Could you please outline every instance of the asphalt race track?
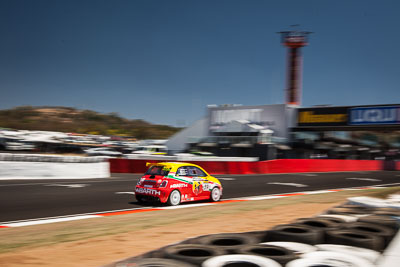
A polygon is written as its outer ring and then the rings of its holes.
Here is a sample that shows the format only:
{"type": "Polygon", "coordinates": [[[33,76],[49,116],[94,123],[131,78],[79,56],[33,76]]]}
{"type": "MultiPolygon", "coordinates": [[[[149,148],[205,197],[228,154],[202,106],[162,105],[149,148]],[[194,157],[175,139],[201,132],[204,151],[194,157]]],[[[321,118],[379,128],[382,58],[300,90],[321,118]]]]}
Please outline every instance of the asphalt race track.
{"type": "MultiPolygon", "coordinates": [[[[0,222],[4,222],[60,216],[124,209],[129,209],[143,207],[137,203],[133,192],[137,181],[140,175],[132,174],[113,174],[112,178],[102,179],[56,180],[0,180],[0,222]]],[[[400,186],[400,172],[378,171],[367,171],[361,172],[317,173],[274,174],[262,175],[218,175],[224,189],[223,199],[296,192],[329,189],[382,185],[389,186],[400,186]]]]}

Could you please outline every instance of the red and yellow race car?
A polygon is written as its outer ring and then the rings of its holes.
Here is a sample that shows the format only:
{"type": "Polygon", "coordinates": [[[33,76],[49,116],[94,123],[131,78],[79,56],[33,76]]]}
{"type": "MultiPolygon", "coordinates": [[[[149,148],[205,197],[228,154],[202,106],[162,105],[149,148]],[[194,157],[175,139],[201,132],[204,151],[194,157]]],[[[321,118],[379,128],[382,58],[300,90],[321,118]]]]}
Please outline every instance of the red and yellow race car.
{"type": "Polygon", "coordinates": [[[199,166],[190,163],[172,162],[163,162],[161,163],[147,163],[148,169],[138,182],[135,189],[135,195],[137,200],[141,203],[156,200],[169,205],[174,206],[178,205],[183,202],[204,200],[219,201],[222,195],[222,185],[218,179],[209,175],[206,171],[199,166]]]}

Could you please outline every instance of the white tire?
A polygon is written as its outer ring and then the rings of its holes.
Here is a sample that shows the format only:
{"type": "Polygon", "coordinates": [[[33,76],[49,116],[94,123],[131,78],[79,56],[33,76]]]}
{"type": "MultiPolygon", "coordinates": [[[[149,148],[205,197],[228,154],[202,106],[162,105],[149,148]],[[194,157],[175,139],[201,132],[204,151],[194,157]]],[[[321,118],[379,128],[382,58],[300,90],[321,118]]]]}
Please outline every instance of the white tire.
{"type": "Polygon", "coordinates": [[[373,263],[379,258],[381,254],[379,252],[369,249],[351,246],[332,244],[318,244],[320,245],[315,245],[316,248],[321,251],[329,251],[334,252],[343,253],[356,256],[362,258],[363,258],[373,263]]]}
{"type": "Polygon", "coordinates": [[[246,266],[245,264],[251,264],[251,266],[264,267],[282,267],[282,265],[271,259],[265,258],[260,256],[252,255],[234,254],[232,255],[226,255],[214,257],[207,260],[200,266],[205,267],[223,267],[228,265],[237,264],[242,264],[246,266]]]}
{"type": "Polygon", "coordinates": [[[342,267],[375,267],[372,263],[362,258],[347,254],[340,253],[336,252],[319,251],[313,252],[302,255],[303,258],[292,261],[287,263],[286,267],[306,267],[319,266],[342,267]]]}
{"type": "Polygon", "coordinates": [[[314,246],[307,244],[295,242],[266,242],[264,243],[260,243],[263,245],[270,245],[282,247],[293,251],[297,255],[299,255],[312,252],[317,250],[318,249],[314,246]]]}
{"type": "Polygon", "coordinates": [[[360,197],[354,197],[348,198],[348,200],[349,204],[362,205],[362,206],[373,207],[388,207],[388,203],[385,200],[377,198],[362,196],[358,196],[360,197]]]}
{"type": "Polygon", "coordinates": [[[341,219],[347,222],[353,222],[357,221],[358,217],[354,216],[347,215],[331,214],[321,214],[323,215],[318,215],[318,217],[328,217],[341,219]]]}

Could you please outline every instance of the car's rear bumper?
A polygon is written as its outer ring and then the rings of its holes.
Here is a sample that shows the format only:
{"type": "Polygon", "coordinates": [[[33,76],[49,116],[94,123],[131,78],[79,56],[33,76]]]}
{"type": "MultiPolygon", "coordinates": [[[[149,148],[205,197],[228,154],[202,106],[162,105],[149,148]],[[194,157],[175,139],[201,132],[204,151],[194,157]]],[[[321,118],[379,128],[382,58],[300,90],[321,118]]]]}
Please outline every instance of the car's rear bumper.
{"type": "Polygon", "coordinates": [[[135,194],[137,195],[144,196],[151,198],[154,198],[159,199],[160,202],[163,203],[167,202],[169,196],[170,190],[165,188],[150,188],[146,187],[136,186],[135,190],[135,194]]]}

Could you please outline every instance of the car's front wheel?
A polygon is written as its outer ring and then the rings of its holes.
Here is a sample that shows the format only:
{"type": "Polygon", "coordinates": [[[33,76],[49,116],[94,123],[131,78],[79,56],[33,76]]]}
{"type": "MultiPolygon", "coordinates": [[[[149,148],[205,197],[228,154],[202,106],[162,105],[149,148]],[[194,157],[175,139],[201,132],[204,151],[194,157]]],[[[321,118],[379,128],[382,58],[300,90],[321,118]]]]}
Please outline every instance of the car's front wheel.
{"type": "Polygon", "coordinates": [[[220,200],[221,196],[221,192],[219,188],[218,187],[214,187],[211,192],[210,199],[211,201],[216,202],[220,200]]]}
{"type": "Polygon", "coordinates": [[[173,190],[170,194],[170,195],[167,202],[169,204],[167,205],[174,206],[179,205],[181,201],[181,195],[179,191],[177,190],[173,190]]]}

